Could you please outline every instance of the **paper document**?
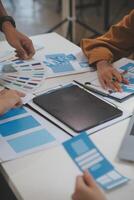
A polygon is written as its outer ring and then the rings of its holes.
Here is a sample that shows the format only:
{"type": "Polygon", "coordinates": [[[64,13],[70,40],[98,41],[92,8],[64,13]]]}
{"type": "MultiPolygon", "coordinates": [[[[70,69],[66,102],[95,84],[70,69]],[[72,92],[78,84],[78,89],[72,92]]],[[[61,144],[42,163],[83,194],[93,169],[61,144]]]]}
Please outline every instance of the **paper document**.
{"type": "Polygon", "coordinates": [[[60,76],[70,74],[85,72],[90,70],[89,66],[88,61],[82,52],[81,50],[80,52],[76,53],[64,54],[66,53],[61,53],[55,54],[57,53],[45,55],[44,65],[45,64],[47,68],[47,77],[60,76]]]}
{"type": "Polygon", "coordinates": [[[18,158],[19,157],[41,150],[52,147],[68,139],[70,137],[69,136],[49,122],[35,113],[29,109],[24,107],[20,108],[13,109],[0,117],[0,160],[5,161],[18,158]]]}
{"type": "Polygon", "coordinates": [[[99,150],[88,136],[83,132],[78,136],[71,139],[63,143],[63,145],[67,152],[75,163],[79,168],[82,171],[88,170],[94,178],[96,181],[103,189],[108,190],[115,188],[127,182],[128,182],[129,179],[128,178],[121,175],[114,167],[105,157],[99,150]]]}

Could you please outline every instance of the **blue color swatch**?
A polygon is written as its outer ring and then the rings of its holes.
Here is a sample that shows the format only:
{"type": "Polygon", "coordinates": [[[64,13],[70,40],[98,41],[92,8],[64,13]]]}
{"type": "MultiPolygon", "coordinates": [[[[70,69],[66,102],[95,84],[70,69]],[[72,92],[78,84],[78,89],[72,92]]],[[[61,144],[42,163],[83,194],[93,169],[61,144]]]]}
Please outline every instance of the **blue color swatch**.
{"type": "Polygon", "coordinates": [[[26,150],[32,149],[33,148],[38,147],[45,144],[55,141],[55,138],[45,129],[41,129],[43,130],[39,130],[31,133],[27,135],[21,136],[15,139],[10,140],[8,141],[9,145],[13,148],[16,153],[22,152],[26,150]]]}
{"type": "Polygon", "coordinates": [[[0,126],[0,134],[4,137],[14,134],[18,133],[19,132],[24,131],[28,129],[33,128],[40,126],[39,122],[35,120],[32,116],[28,116],[18,119],[13,120],[2,124],[0,126]]]}
{"type": "Polygon", "coordinates": [[[16,108],[12,109],[5,114],[1,116],[0,115],[0,120],[8,119],[9,118],[22,114],[27,113],[27,111],[23,108],[16,108]]]}

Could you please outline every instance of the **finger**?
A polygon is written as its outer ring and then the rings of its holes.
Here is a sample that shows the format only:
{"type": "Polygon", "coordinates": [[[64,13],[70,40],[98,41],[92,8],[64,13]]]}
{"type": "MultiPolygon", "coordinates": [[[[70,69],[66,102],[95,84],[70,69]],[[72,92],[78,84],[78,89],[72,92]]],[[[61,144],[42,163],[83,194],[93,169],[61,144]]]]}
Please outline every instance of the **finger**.
{"type": "Polygon", "coordinates": [[[115,88],[115,91],[118,92],[122,92],[122,89],[119,83],[120,82],[115,81],[113,84],[115,88]]]}
{"type": "Polygon", "coordinates": [[[28,60],[29,59],[26,53],[25,56],[21,55],[20,53],[16,53],[15,56],[16,57],[22,60],[28,60]]]}
{"type": "Polygon", "coordinates": [[[83,176],[84,180],[88,186],[92,187],[96,187],[97,186],[95,181],[91,175],[91,174],[88,173],[88,171],[84,171],[84,175],[83,176]]]}
{"type": "Polygon", "coordinates": [[[116,70],[114,70],[112,74],[113,74],[113,78],[114,77],[116,81],[121,82],[122,82],[122,75],[116,70]]]}
{"type": "Polygon", "coordinates": [[[83,188],[83,187],[85,184],[82,176],[77,176],[76,178],[75,191],[77,191],[82,188],[83,188]]]}
{"type": "Polygon", "coordinates": [[[115,83],[111,80],[107,80],[107,84],[106,82],[107,88],[113,89],[111,90],[116,91],[116,88],[114,84],[112,83],[115,83]]]}
{"type": "Polygon", "coordinates": [[[3,95],[7,90],[8,89],[4,89],[0,91],[0,95],[3,95]]]}
{"type": "Polygon", "coordinates": [[[24,44],[24,48],[27,53],[27,54],[30,60],[30,58],[32,58],[35,53],[35,51],[32,41],[29,41],[31,42],[26,42],[28,43],[24,44]]]}
{"type": "Polygon", "coordinates": [[[129,83],[129,81],[125,78],[122,76],[122,83],[123,83],[128,85],[129,83]]]}
{"type": "Polygon", "coordinates": [[[16,91],[17,95],[19,95],[21,97],[25,97],[27,95],[23,93],[24,92],[16,91]]]}
{"type": "Polygon", "coordinates": [[[105,84],[106,88],[111,88],[109,89],[115,90],[112,79],[111,79],[107,77],[105,80],[105,84]]]}
{"type": "Polygon", "coordinates": [[[10,91],[14,93],[16,95],[20,97],[18,98],[22,97],[25,97],[25,94],[23,92],[16,90],[12,90],[14,89],[10,90],[6,90],[6,91],[10,91]]]}
{"type": "Polygon", "coordinates": [[[14,108],[21,107],[22,105],[22,100],[21,99],[15,104],[14,108]]]}
{"type": "Polygon", "coordinates": [[[72,200],[76,200],[77,198],[76,199],[76,195],[75,192],[72,196],[72,200]]]}
{"type": "Polygon", "coordinates": [[[21,59],[25,60],[29,59],[29,58],[26,51],[25,52],[24,48],[20,47],[21,48],[17,49],[17,55],[16,53],[17,57],[19,57],[21,59]]]}
{"type": "Polygon", "coordinates": [[[101,85],[105,90],[107,88],[105,82],[102,78],[99,77],[99,80],[101,85]]]}
{"type": "Polygon", "coordinates": [[[20,59],[28,59],[27,53],[23,47],[20,42],[17,42],[15,46],[15,47],[17,54],[20,59]]]}

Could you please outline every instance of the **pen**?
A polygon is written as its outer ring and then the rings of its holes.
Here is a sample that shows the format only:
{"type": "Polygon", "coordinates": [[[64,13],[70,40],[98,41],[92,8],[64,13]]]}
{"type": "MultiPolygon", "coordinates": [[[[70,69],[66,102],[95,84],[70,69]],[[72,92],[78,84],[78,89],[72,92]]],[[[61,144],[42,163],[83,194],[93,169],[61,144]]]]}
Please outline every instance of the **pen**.
{"type": "Polygon", "coordinates": [[[96,89],[89,86],[83,84],[77,81],[73,80],[75,83],[88,90],[92,92],[100,95],[105,97],[109,97],[110,95],[96,89]]]}

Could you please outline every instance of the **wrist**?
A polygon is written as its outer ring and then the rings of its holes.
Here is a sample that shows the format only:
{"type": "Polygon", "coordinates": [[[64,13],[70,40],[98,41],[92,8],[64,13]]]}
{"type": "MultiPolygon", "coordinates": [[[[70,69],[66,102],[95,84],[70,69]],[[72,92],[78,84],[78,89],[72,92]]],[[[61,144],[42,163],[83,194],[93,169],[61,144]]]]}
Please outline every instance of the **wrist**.
{"type": "Polygon", "coordinates": [[[96,63],[96,67],[97,69],[100,68],[105,67],[111,65],[111,62],[107,60],[101,60],[96,63]]]}
{"type": "Polygon", "coordinates": [[[10,21],[5,21],[2,25],[2,32],[5,34],[10,31],[15,30],[15,28],[11,23],[10,21]]]}
{"type": "Polygon", "coordinates": [[[3,31],[3,25],[6,26],[7,29],[7,26],[3,24],[8,24],[8,26],[12,27],[14,27],[15,29],[16,25],[14,19],[10,16],[1,16],[0,19],[0,31],[4,32],[3,31]],[[10,23],[5,23],[8,22],[10,23]],[[11,25],[12,25],[13,26],[11,26],[11,25]]]}

